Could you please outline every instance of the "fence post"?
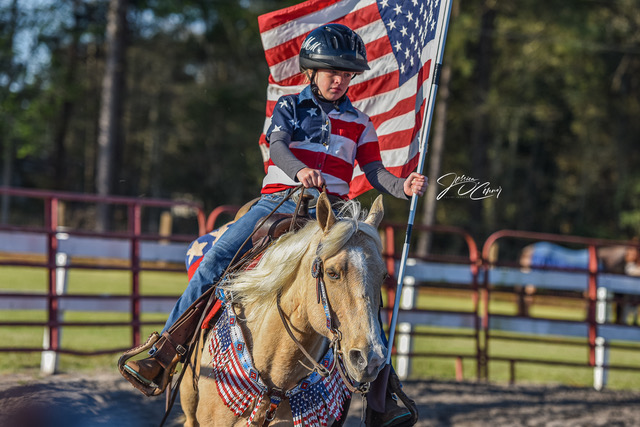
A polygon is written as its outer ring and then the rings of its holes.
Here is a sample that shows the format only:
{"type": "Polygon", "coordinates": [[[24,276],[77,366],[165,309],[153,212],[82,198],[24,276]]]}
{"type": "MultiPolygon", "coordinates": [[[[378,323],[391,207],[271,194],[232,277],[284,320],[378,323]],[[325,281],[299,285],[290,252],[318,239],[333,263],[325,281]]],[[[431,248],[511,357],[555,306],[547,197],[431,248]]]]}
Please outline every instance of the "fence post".
{"type": "Polygon", "coordinates": [[[596,320],[596,315],[597,285],[598,265],[596,249],[595,245],[588,245],[588,285],[587,294],[588,306],[587,311],[588,333],[589,355],[589,362],[590,366],[595,366],[595,349],[596,345],[595,341],[598,336],[598,324],[596,320]]]}
{"type": "MultiPolygon", "coordinates": [[[[59,326],[57,334],[52,334],[50,327],[46,326],[43,335],[43,351],[41,355],[41,366],[40,370],[43,375],[50,375],[57,372],[59,360],[57,351],[49,349],[59,349],[62,331],[59,326]]],[[[56,287],[55,292],[56,296],[62,295],[66,294],[68,281],[67,268],[69,264],[67,253],[56,253],[55,260],[56,267],[55,271],[56,281],[56,287]]],[[[57,321],[62,321],[64,312],[61,310],[57,310],[57,321]]],[[[60,234],[57,238],[60,239],[60,234]]]]}
{"type": "Polygon", "coordinates": [[[140,257],[141,213],[141,205],[138,203],[129,204],[129,229],[131,241],[130,260],[130,264],[132,272],[132,278],[131,291],[132,299],[131,310],[132,332],[132,346],[139,346],[141,339],[141,330],[140,319],[141,313],[140,290],[140,257]]]}
{"type": "MultiPolygon", "coordinates": [[[[396,364],[395,368],[399,378],[403,380],[407,378],[411,372],[411,361],[409,355],[412,351],[413,345],[413,341],[411,335],[413,329],[411,323],[401,321],[398,325],[397,343],[396,364]]],[[[400,308],[404,310],[414,309],[417,298],[415,290],[415,278],[411,276],[405,276],[403,280],[403,285],[400,308]]],[[[415,259],[407,259],[407,266],[415,264],[415,259]]]]}
{"type": "MultiPolygon", "coordinates": [[[[595,352],[594,383],[594,389],[600,391],[607,385],[608,375],[607,367],[609,359],[609,350],[603,337],[597,336],[595,339],[595,352]]],[[[597,289],[596,314],[596,323],[601,324],[605,323],[607,318],[607,290],[604,286],[597,289]]]]}

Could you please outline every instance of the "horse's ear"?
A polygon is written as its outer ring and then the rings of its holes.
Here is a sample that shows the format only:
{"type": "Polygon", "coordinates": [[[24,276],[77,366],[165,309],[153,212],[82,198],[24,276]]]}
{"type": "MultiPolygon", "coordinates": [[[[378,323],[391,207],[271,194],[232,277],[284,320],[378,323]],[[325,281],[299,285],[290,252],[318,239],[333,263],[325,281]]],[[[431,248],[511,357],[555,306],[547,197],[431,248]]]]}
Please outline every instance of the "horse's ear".
{"type": "Polygon", "coordinates": [[[379,195],[375,200],[372,205],[369,213],[367,217],[364,222],[371,225],[375,228],[379,228],[378,227],[382,220],[384,215],[383,196],[379,195]]]}
{"type": "Polygon", "coordinates": [[[331,203],[325,193],[323,191],[318,198],[316,206],[316,217],[318,221],[320,226],[325,233],[335,224],[336,218],[331,207],[331,203]]]}

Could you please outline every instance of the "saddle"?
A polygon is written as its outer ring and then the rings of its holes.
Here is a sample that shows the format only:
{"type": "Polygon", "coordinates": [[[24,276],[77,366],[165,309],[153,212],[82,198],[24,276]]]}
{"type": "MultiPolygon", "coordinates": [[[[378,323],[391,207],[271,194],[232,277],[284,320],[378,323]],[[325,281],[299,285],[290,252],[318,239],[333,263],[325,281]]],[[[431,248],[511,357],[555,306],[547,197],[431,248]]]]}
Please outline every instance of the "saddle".
{"type": "Polygon", "coordinates": [[[303,227],[310,219],[306,210],[303,215],[281,214],[272,214],[263,224],[258,223],[254,231],[252,238],[253,247],[258,247],[264,244],[265,241],[270,242],[274,241],[287,232],[297,230],[303,227]]]}

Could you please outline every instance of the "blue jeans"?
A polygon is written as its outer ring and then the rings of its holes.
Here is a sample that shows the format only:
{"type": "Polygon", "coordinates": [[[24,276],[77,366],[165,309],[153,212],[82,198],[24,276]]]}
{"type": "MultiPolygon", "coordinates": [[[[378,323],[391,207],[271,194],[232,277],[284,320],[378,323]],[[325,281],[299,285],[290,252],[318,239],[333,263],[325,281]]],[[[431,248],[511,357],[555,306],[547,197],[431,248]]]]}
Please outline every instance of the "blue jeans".
{"type": "MultiPolygon", "coordinates": [[[[263,195],[260,199],[247,213],[234,223],[230,225],[226,232],[216,240],[214,245],[204,256],[183,294],[179,299],[171,312],[163,330],[163,332],[176,322],[181,315],[207,290],[219,280],[242,244],[252,232],[256,224],[273,210],[287,195],[287,191],[263,195]]],[[[297,204],[290,198],[278,208],[277,213],[293,214],[297,204]]],[[[242,255],[252,247],[251,239],[242,248],[238,256],[242,255]]],[[[309,209],[309,215],[315,219],[315,206],[309,209]]],[[[306,192],[315,191],[317,196],[317,190],[305,190],[306,192]]]]}

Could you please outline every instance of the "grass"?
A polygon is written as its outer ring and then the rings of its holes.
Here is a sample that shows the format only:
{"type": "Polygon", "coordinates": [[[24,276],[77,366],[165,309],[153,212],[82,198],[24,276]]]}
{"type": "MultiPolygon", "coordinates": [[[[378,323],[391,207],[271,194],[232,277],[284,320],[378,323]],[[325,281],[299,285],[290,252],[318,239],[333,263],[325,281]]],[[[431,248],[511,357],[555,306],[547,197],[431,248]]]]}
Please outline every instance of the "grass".
{"type": "MultiPolygon", "coordinates": [[[[464,378],[475,379],[477,375],[476,339],[454,335],[470,334],[472,330],[450,329],[422,325],[415,327],[416,331],[432,335],[418,337],[414,341],[414,352],[425,353],[429,357],[415,357],[412,361],[412,379],[432,378],[455,379],[455,358],[437,356],[444,354],[464,355],[462,362],[464,378]],[[437,334],[453,334],[453,337],[442,337],[437,334]]],[[[526,342],[512,339],[523,335],[501,332],[492,332],[489,344],[489,357],[538,359],[587,363],[588,351],[583,339],[559,338],[553,343],[526,342]],[[580,346],[569,345],[576,341],[582,342],[580,346]]],[[[61,345],[64,349],[87,351],[132,347],[131,327],[90,327],[70,326],[63,329],[61,345]]],[[[68,275],[68,294],[117,295],[128,295],[132,285],[132,273],[124,271],[71,269],[68,275]]],[[[515,378],[518,383],[561,384],[576,386],[591,386],[593,382],[593,369],[588,367],[571,367],[518,362],[515,366],[515,378]]],[[[16,267],[0,267],[0,291],[45,292],[47,288],[47,270],[38,268],[16,267]]],[[[418,308],[436,310],[450,310],[472,312],[473,306],[469,293],[465,291],[428,288],[421,290],[417,303],[418,308]]],[[[182,273],[143,271],[140,276],[140,287],[142,295],[179,295],[186,285],[186,275],[182,273]]],[[[585,320],[585,310],[583,301],[568,300],[559,307],[558,301],[548,297],[536,297],[531,313],[535,317],[547,317],[565,320],[585,320]]],[[[59,368],[62,372],[107,370],[115,372],[118,353],[91,357],[61,354],[59,368]]],[[[39,348],[42,344],[43,327],[0,327],[0,340],[4,346],[18,346],[39,348]]],[[[0,357],[0,373],[23,371],[38,373],[41,353],[5,353],[0,357]]],[[[130,313],[100,313],[88,312],[66,312],[64,321],[130,321],[130,313]]],[[[639,389],[640,372],[609,370],[609,387],[617,389],[639,389]]],[[[610,349],[610,364],[640,367],[640,346],[628,349],[610,349]]],[[[516,307],[512,294],[493,293],[489,304],[492,314],[516,315],[516,307]]],[[[0,310],[0,321],[46,321],[46,313],[41,310],[0,310]]],[[[510,378],[510,363],[505,361],[490,360],[488,368],[490,381],[507,382],[510,378]]],[[[158,322],[158,326],[144,326],[141,331],[143,340],[153,331],[161,328],[167,315],[161,314],[143,314],[142,320],[158,322]]]]}
{"type": "MultiPolygon", "coordinates": [[[[128,348],[132,346],[132,333],[130,327],[114,326],[94,327],[68,326],[63,328],[61,338],[61,347],[66,350],[85,351],[97,351],[118,348],[128,348]]],[[[67,294],[112,295],[129,295],[132,287],[132,274],[126,271],[112,270],[69,269],[67,294]]],[[[7,292],[33,292],[44,293],[47,289],[47,269],[39,268],[1,266],[0,271],[0,290],[7,292]]],[[[186,273],[143,271],[140,275],[140,290],[142,295],[167,295],[178,296],[186,285],[186,273]]],[[[79,370],[100,370],[107,369],[116,372],[116,364],[119,354],[113,354],[90,356],[79,356],[68,354],[61,354],[59,358],[59,369],[64,372],[79,370]]],[[[25,326],[15,327],[1,326],[0,331],[0,341],[3,347],[14,346],[37,348],[42,346],[44,326],[25,326]]],[[[18,370],[38,372],[41,354],[37,352],[3,352],[0,361],[0,373],[14,372],[18,370]]],[[[131,313],[91,312],[74,312],[65,312],[63,319],[66,322],[98,321],[111,322],[130,322],[131,313]]],[[[46,312],[42,310],[0,310],[0,322],[15,321],[43,322],[47,320],[46,312]]],[[[161,329],[167,314],[148,313],[142,315],[141,321],[158,321],[158,326],[145,326],[141,328],[141,335],[144,339],[155,330],[161,329]]]]}

